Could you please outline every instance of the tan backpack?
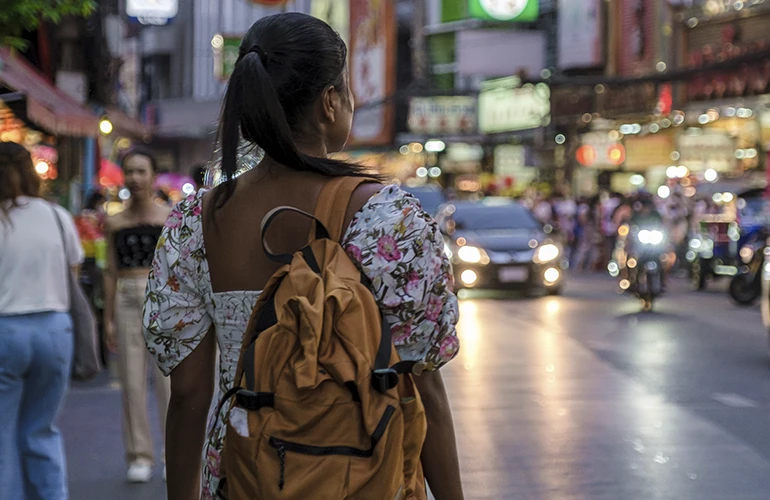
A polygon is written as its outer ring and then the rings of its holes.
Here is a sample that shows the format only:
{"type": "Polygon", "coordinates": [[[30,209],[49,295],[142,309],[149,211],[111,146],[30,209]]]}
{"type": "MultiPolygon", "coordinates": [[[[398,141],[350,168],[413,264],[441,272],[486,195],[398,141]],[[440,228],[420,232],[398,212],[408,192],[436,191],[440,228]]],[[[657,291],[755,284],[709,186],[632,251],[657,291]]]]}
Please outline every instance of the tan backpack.
{"type": "Polygon", "coordinates": [[[365,179],[337,178],[325,183],[314,216],[290,207],[279,207],[267,214],[262,223],[262,243],[268,257],[285,265],[272,276],[256,305],[245,334],[235,380],[237,385],[224,397],[222,404],[230,404],[222,460],[221,496],[232,500],[309,499],[328,500],[351,499],[371,500],[426,499],[426,492],[420,457],[427,427],[422,403],[411,376],[417,364],[400,360],[392,342],[390,327],[383,318],[366,279],[340,245],[345,213],[352,193],[365,179]],[[315,239],[294,255],[273,255],[265,241],[269,227],[279,214],[288,211],[298,212],[315,220],[315,239]]]}

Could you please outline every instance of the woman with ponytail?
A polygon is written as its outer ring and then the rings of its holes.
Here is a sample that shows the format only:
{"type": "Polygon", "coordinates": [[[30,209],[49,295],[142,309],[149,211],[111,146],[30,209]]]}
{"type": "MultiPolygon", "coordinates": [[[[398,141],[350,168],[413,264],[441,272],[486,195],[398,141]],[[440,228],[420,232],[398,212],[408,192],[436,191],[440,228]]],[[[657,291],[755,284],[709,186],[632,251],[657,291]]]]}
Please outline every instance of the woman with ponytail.
{"type": "MultiPolygon", "coordinates": [[[[371,282],[373,294],[394,332],[394,341],[402,359],[422,362],[426,373],[415,378],[424,402],[429,428],[422,458],[426,478],[438,500],[462,498],[453,425],[442,380],[437,369],[455,356],[459,347],[455,329],[458,314],[449,264],[443,253],[443,241],[434,221],[422,211],[417,201],[394,185],[380,184],[377,174],[359,166],[331,159],[328,155],[343,149],[352,127],[354,104],[346,65],[347,48],[337,33],[322,21],[302,14],[286,13],[259,19],[243,38],[225,98],[220,127],[223,183],[212,191],[195,194],[174,208],[162,235],[151,271],[144,316],[146,342],[160,369],[171,377],[171,401],[168,413],[166,443],[169,500],[213,498],[219,482],[219,455],[224,435],[222,419],[209,409],[232,386],[243,334],[260,291],[279,266],[266,258],[261,245],[260,224],[264,216],[277,206],[290,205],[312,214],[325,182],[337,177],[366,177],[374,180],[361,184],[354,194],[345,214],[341,244],[371,282]],[[257,167],[236,178],[239,144],[244,140],[262,149],[266,155],[257,167]],[[202,471],[202,484],[195,480],[202,471]]],[[[305,246],[311,223],[287,214],[283,230],[271,235],[271,245],[290,252],[305,246]]]]}

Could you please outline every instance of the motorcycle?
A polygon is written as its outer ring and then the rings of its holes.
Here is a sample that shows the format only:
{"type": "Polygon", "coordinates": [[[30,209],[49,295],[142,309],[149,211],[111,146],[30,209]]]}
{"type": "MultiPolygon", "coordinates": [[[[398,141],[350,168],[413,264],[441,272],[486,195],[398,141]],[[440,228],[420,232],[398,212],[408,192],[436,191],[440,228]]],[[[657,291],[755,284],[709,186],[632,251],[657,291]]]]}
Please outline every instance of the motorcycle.
{"type": "Polygon", "coordinates": [[[729,191],[718,193],[722,198],[715,213],[700,214],[696,219],[697,227],[691,236],[686,257],[690,264],[690,276],[692,285],[695,290],[705,290],[710,279],[725,277],[731,278],[731,288],[734,282],[740,295],[749,283],[745,275],[735,279],[741,273],[740,268],[750,264],[739,255],[741,250],[757,236],[769,222],[770,204],[764,189],[749,189],[733,193],[729,191]]]}
{"type": "Polygon", "coordinates": [[[755,234],[754,236],[741,247],[739,254],[742,264],[739,268],[737,274],[732,278],[729,288],[729,295],[736,304],[745,306],[749,306],[755,303],[759,298],[761,294],[762,284],[762,269],[767,249],[766,241],[767,233],[765,230],[755,234]]]}
{"type": "Polygon", "coordinates": [[[633,230],[627,225],[623,225],[619,230],[619,238],[615,256],[608,266],[611,276],[620,278],[619,285],[622,291],[635,293],[642,302],[642,310],[648,312],[652,310],[655,300],[663,293],[664,283],[664,263],[666,251],[666,232],[660,227],[640,227],[633,230]]]}

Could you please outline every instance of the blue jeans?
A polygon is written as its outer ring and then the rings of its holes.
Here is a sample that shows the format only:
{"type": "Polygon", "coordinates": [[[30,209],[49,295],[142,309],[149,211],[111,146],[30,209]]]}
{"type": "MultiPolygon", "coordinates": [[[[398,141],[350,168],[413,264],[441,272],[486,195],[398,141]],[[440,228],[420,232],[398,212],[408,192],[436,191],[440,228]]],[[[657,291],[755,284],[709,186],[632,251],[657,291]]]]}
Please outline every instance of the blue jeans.
{"type": "Polygon", "coordinates": [[[62,406],[69,380],[73,349],[72,323],[68,314],[48,312],[25,315],[0,316],[0,487],[3,498],[18,500],[62,500],[68,498],[64,452],[61,436],[54,422],[62,406]]]}

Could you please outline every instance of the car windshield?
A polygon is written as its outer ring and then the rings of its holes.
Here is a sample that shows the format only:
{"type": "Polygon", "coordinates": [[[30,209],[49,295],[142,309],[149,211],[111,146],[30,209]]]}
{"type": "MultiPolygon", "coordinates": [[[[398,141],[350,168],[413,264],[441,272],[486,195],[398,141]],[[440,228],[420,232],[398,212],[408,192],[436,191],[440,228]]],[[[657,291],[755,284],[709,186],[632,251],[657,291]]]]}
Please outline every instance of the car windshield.
{"type": "Polygon", "coordinates": [[[457,206],[453,217],[456,229],[477,230],[538,230],[543,228],[525,207],[517,204],[512,204],[501,206],[491,206],[480,204],[474,205],[457,206]]]}

